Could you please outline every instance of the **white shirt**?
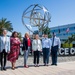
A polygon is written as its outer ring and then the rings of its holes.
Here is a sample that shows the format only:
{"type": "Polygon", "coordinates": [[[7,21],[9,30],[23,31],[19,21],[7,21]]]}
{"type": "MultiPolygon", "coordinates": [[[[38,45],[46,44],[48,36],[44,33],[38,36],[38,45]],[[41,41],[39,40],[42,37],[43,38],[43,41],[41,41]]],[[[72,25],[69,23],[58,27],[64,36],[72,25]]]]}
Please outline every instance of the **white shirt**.
{"type": "Polygon", "coordinates": [[[5,35],[3,38],[3,43],[5,43],[6,39],[5,35]]]}
{"type": "MultiPolygon", "coordinates": [[[[54,39],[54,41],[53,46],[59,45],[57,46],[60,48],[61,43],[59,38],[55,36],[54,39]]],[[[53,36],[51,39],[53,43],[53,36]]]]}
{"type": "Polygon", "coordinates": [[[9,52],[10,50],[10,37],[4,36],[0,36],[0,52],[4,51],[2,50],[5,49],[5,52],[9,52]]]}
{"type": "Polygon", "coordinates": [[[48,38],[43,38],[42,41],[42,47],[45,48],[50,48],[51,50],[51,40],[48,38]]]}
{"type": "Polygon", "coordinates": [[[32,50],[34,51],[38,51],[36,50],[41,51],[42,49],[42,45],[40,40],[38,39],[39,40],[34,39],[32,42],[32,50]]]}
{"type": "Polygon", "coordinates": [[[3,36],[3,44],[4,42],[3,48],[5,49],[7,39],[6,36],[3,36]]]}

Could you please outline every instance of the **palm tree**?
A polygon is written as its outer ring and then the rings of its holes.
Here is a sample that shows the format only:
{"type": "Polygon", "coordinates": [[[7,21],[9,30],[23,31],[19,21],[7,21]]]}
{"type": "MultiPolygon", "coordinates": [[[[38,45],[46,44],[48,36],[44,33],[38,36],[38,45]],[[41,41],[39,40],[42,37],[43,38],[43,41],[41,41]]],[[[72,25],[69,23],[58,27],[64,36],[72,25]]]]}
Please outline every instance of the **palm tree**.
{"type": "Polygon", "coordinates": [[[0,36],[2,34],[2,30],[5,29],[11,32],[12,32],[13,29],[12,24],[9,20],[8,22],[6,18],[2,18],[0,21],[0,36]]]}
{"type": "Polygon", "coordinates": [[[18,33],[18,36],[21,42],[22,42],[22,35],[19,31],[18,33]]]}
{"type": "Polygon", "coordinates": [[[66,43],[73,43],[71,42],[75,41],[75,35],[74,34],[69,37],[68,38],[65,42],[66,43]]]}
{"type": "Polygon", "coordinates": [[[74,34],[69,37],[68,38],[65,42],[66,43],[68,43],[70,48],[70,44],[75,41],[75,34],[74,34]]]}

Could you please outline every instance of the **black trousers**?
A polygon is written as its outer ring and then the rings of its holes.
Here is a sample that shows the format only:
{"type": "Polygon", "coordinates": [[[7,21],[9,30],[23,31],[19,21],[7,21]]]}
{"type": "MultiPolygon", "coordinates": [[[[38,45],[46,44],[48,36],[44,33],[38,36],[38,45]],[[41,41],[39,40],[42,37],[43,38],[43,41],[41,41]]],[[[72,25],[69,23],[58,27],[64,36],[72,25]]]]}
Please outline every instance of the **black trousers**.
{"type": "Polygon", "coordinates": [[[40,51],[34,51],[34,64],[37,64],[35,63],[39,64],[39,61],[40,51]]]}
{"type": "Polygon", "coordinates": [[[57,58],[58,46],[54,46],[51,51],[52,59],[52,64],[55,64],[53,65],[57,64],[57,58]]]}
{"type": "Polygon", "coordinates": [[[4,50],[0,53],[0,57],[1,67],[5,67],[6,66],[7,54],[5,51],[5,49],[2,49],[4,50]]]}

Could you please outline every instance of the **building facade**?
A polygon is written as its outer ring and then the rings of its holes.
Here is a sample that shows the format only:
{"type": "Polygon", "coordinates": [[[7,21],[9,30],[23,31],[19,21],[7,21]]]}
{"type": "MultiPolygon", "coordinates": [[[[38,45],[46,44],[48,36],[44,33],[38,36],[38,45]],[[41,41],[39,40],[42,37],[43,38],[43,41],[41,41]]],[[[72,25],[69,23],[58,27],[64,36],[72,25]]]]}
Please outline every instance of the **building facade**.
{"type": "Polygon", "coordinates": [[[74,34],[75,34],[75,23],[71,24],[70,24],[59,26],[50,28],[50,32],[52,33],[55,32],[56,34],[61,40],[63,43],[67,38],[68,40],[68,36],[69,37],[74,34]]]}

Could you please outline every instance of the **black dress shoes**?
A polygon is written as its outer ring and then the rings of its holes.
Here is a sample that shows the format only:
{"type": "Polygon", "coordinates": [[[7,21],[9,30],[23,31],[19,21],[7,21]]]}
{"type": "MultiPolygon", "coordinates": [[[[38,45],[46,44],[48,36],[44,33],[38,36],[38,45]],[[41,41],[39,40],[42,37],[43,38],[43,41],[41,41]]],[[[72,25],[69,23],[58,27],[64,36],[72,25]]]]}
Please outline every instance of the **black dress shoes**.
{"type": "Polygon", "coordinates": [[[54,64],[51,64],[52,67],[54,64]]]}
{"type": "Polygon", "coordinates": [[[52,67],[54,65],[57,66],[57,64],[51,64],[52,67]]]}
{"type": "Polygon", "coordinates": [[[6,68],[4,66],[3,69],[4,70],[6,71],[6,68]]]}
{"type": "Polygon", "coordinates": [[[57,66],[57,64],[54,65],[57,66]]]}

